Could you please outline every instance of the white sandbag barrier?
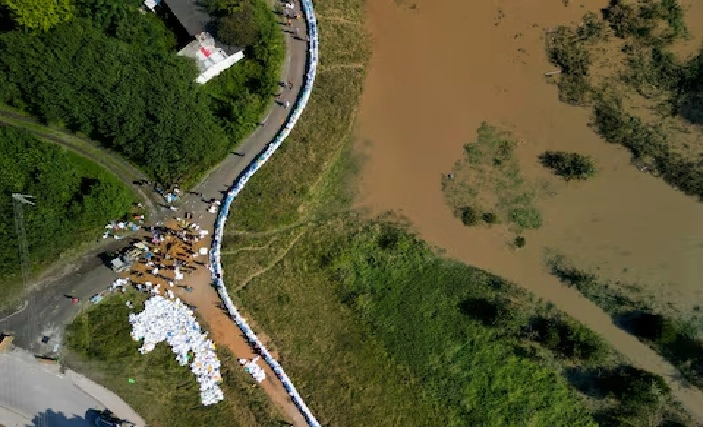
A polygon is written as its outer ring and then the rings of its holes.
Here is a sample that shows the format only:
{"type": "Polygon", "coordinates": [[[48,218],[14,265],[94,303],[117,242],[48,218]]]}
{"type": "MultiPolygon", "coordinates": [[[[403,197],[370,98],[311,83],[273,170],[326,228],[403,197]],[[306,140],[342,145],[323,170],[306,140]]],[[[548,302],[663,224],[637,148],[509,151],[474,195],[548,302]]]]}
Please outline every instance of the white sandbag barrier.
{"type": "Polygon", "coordinates": [[[238,311],[228,294],[222,278],[222,267],[220,261],[221,244],[225,223],[232,203],[249,179],[273,154],[280,146],[287,137],[299,118],[309,99],[314,82],[318,60],[318,33],[316,20],[311,0],[301,0],[304,18],[306,22],[309,37],[306,74],[301,91],[284,126],[276,136],[239,177],[235,181],[221,204],[216,222],[211,251],[211,267],[216,288],[230,315],[252,346],[256,349],[278,378],[294,403],[311,427],[321,426],[309,409],[283,369],[264,346],[238,311]]]}

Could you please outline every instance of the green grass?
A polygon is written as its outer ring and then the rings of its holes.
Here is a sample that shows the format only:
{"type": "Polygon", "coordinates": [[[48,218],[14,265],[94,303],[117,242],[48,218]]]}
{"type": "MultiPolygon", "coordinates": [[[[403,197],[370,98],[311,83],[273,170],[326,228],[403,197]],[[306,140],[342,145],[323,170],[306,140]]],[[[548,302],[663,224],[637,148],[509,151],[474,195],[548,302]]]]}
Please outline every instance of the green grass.
{"type": "Polygon", "coordinates": [[[471,298],[504,299],[510,295],[498,289],[505,285],[499,280],[475,269],[440,259],[412,235],[381,225],[336,221],[326,226],[311,227],[284,260],[236,295],[278,345],[282,362],[296,381],[309,395],[309,403],[317,412],[323,423],[334,425],[381,425],[384,419],[400,420],[399,425],[530,425],[588,425],[590,416],[562,377],[532,360],[514,354],[521,343],[520,327],[529,321],[518,305],[507,305],[511,315],[501,326],[486,326],[472,313],[462,314],[461,303],[471,298]],[[347,396],[328,397],[341,384],[350,389],[347,396]],[[412,412],[400,402],[415,400],[412,412]],[[373,377],[385,379],[379,385],[373,377]]]}
{"type": "MultiPolygon", "coordinates": [[[[197,382],[189,367],[178,365],[172,352],[166,343],[159,344],[150,354],[142,355],[136,350],[141,344],[131,339],[128,317],[130,310],[124,302],[131,299],[138,311],[142,309],[146,295],[139,293],[131,292],[127,294],[116,294],[82,312],[67,329],[66,348],[62,357],[62,363],[87,375],[118,394],[144,418],[148,425],[155,427],[237,426],[270,427],[287,425],[270,403],[266,395],[240,367],[232,354],[225,347],[219,347],[216,352],[222,363],[223,382],[221,386],[226,400],[207,407],[202,406],[197,382]]],[[[200,324],[207,330],[207,325],[200,324]]]]}
{"type": "MultiPolygon", "coordinates": [[[[679,416],[666,387],[660,387],[661,379],[643,371],[623,375],[619,370],[628,368],[592,331],[537,301],[499,278],[480,270],[438,257],[426,244],[400,227],[356,218],[352,213],[302,227],[304,233],[279,261],[269,265],[264,273],[252,279],[244,289],[237,288],[238,254],[225,258],[225,280],[235,301],[271,340],[285,368],[320,421],[328,425],[384,425],[385,420],[394,420],[393,425],[588,425],[590,407],[596,419],[624,417],[638,423],[653,415],[676,420],[679,416]],[[626,393],[614,391],[611,376],[617,376],[619,383],[655,381],[656,388],[640,388],[626,393]],[[661,406],[644,405],[660,392],[661,406]],[[575,389],[589,397],[582,401],[575,389]]],[[[241,236],[228,247],[250,247],[247,236],[241,236]]]]}
{"type": "Polygon", "coordinates": [[[542,216],[533,204],[536,193],[535,186],[522,178],[518,160],[514,155],[516,144],[509,135],[483,123],[477,132],[477,141],[464,145],[464,158],[456,162],[451,172],[451,176],[443,176],[442,186],[446,201],[457,217],[461,219],[465,225],[477,225],[485,214],[493,214],[496,222],[510,223],[518,230],[539,228],[542,224],[542,216]]]}

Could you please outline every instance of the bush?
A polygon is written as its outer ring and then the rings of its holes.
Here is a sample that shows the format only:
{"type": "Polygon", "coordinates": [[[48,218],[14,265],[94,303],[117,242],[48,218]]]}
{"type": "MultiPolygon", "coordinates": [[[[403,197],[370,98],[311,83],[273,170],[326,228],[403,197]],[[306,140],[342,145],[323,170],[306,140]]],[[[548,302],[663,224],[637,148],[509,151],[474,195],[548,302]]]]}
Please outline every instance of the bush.
{"type": "Polygon", "coordinates": [[[635,159],[648,158],[653,158],[656,170],[664,179],[667,183],[690,195],[694,195],[703,198],[703,159],[693,160],[684,159],[680,154],[671,152],[667,144],[667,137],[660,127],[644,124],[640,119],[625,112],[619,99],[615,98],[601,98],[594,107],[594,123],[599,133],[606,141],[622,145],[631,151],[635,159]]]}
{"type": "Polygon", "coordinates": [[[671,362],[683,375],[688,380],[699,387],[703,387],[703,344],[688,332],[692,329],[684,323],[676,321],[661,314],[654,312],[650,304],[642,301],[635,301],[623,293],[619,287],[613,287],[608,282],[599,281],[595,275],[578,269],[570,265],[563,256],[554,256],[547,262],[551,271],[562,283],[574,287],[586,297],[612,316],[621,327],[646,342],[665,358],[671,362]]]}
{"type": "Polygon", "coordinates": [[[564,358],[571,358],[580,359],[586,361],[600,361],[604,359],[607,352],[605,345],[596,333],[575,322],[562,320],[554,317],[547,318],[543,317],[535,317],[530,323],[530,338],[540,343],[564,358]]]}
{"type": "Polygon", "coordinates": [[[488,224],[492,224],[497,223],[498,219],[496,214],[492,212],[487,212],[482,214],[482,220],[488,224]]]}
{"type": "Polygon", "coordinates": [[[582,38],[567,27],[561,26],[548,38],[547,47],[547,55],[551,63],[560,68],[561,72],[559,79],[559,95],[562,102],[578,105],[588,101],[591,90],[588,78],[591,61],[590,54],[583,44],[582,38]]]}
{"type": "Polygon", "coordinates": [[[478,213],[474,208],[469,207],[465,207],[460,210],[460,215],[462,223],[466,226],[474,226],[478,224],[480,217],[478,213]]]}
{"type": "Polygon", "coordinates": [[[633,4],[627,3],[623,0],[611,0],[608,6],[602,11],[604,19],[609,22],[616,35],[621,38],[633,37],[642,43],[653,45],[658,45],[671,42],[688,34],[683,17],[683,10],[676,0],[644,0],[633,4]],[[661,23],[665,23],[664,27],[661,23]]]}
{"type": "Polygon", "coordinates": [[[528,207],[518,207],[513,209],[508,213],[511,221],[523,229],[536,229],[541,227],[542,223],[542,217],[540,213],[536,208],[528,207]]]}
{"type": "Polygon", "coordinates": [[[525,237],[520,235],[521,236],[516,236],[514,240],[514,246],[517,248],[522,248],[526,246],[526,241],[525,237]]]}
{"type": "Polygon", "coordinates": [[[553,170],[555,175],[563,177],[567,181],[575,179],[578,180],[585,180],[593,176],[596,171],[592,157],[582,155],[577,153],[572,153],[548,151],[538,156],[542,165],[553,170]]]}
{"type": "Polygon", "coordinates": [[[249,47],[255,44],[258,34],[258,29],[256,28],[251,6],[247,3],[241,9],[230,14],[222,17],[217,20],[216,37],[224,43],[233,46],[249,47]]]}

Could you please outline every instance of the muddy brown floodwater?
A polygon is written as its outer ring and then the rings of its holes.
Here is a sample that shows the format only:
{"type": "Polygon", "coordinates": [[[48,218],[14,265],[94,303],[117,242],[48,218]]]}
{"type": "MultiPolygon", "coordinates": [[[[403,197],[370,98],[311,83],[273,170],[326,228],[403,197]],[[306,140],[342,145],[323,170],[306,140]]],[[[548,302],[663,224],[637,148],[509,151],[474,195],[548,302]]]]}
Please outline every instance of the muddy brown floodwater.
{"type": "Polygon", "coordinates": [[[461,0],[369,0],[367,20],[372,39],[373,53],[359,115],[358,147],[366,156],[358,204],[375,212],[394,210],[407,217],[425,240],[447,250],[447,255],[514,281],[587,325],[638,366],[664,376],[688,410],[703,421],[703,394],[677,383],[675,369],[638,340],[616,327],[606,314],[575,291],[561,285],[544,270],[545,249],[556,248],[580,265],[600,268],[601,274],[611,279],[637,281],[685,310],[703,301],[698,279],[703,273],[703,220],[703,205],[673,190],[660,180],[635,170],[625,150],[605,143],[587,127],[591,110],[566,106],[558,101],[555,85],[545,84],[544,73],[553,70],[544,57],[543,29],[578,22],[587,10],[598,11],[607,1],[571,1],[567,7],[559,0],[469,2],[461,0]],[[527,233],[527,247],[517,252],[507,246],[508,233],[500,228],[466,228],[452,216],[441,191],[440,179],[462,155],[462,145],[472,140],[482,120],[512,132],[522,142],[517,150],[525,177],[550,181],[555,194],[538,201],[546,222],[540,230],[527,233]],[[568,185],[550,177],[536,162],[536,156],[546,149],[576,151],[593,156],[598,161],[599,175],[589,182],[568,185]]]}

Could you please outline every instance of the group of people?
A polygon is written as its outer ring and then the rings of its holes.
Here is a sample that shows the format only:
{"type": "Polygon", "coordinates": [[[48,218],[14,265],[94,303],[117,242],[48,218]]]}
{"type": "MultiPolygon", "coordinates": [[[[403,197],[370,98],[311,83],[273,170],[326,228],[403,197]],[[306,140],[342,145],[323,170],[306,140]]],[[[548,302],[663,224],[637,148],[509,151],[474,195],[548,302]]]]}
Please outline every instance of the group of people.
{"type": "Polygon", "coordinates": [[[133,268],[131,272],[132,280],[138,290],[159,294],[163,282],[165,290],[175,286],[175,282],[184,278],[183,273],[189,274],[195,271],[200,266],[206,266],[206,262],[196,260],[202,250],[198,244],[207,233],[196,224],[182,220],[171,226],[160,226],[146,228],[151,235],[150,239],[144,243],[149,248],[137,262],[141,267],[133,268]],[[152,281],[145,280],[150,276],[154,277],[152,281]]]}

